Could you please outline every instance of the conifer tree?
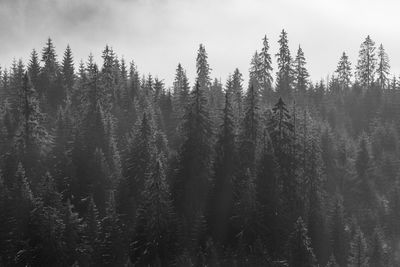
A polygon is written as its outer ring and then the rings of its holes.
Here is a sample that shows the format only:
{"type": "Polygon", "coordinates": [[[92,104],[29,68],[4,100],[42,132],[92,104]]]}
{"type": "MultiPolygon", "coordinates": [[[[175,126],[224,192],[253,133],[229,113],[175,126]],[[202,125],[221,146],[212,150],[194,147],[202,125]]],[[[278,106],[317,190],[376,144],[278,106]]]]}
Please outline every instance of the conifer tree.
{"type": "Polygon", "coordinates": [[[379,45],[377,57],[378,57],[378,64],[376,72],[377,72],[377,82],[381,89],[387,89],[389,86],[389,73],[390,69],[389,60],[388,56],[382,44],[379,45]]]}
{"type": "Polygon", "coordinates": [[[196,214],[203,213],[209,188],[211,145],[210,141],[212,137],[212,126],[207,108],[207,103],[205,95],[205,89],[201,87],[199,82],[197,82],[195,88],[192,92],[190,98],[190,105],[187,110],[185,115],[183,127],[184,140],[179,157],[179,165],[174,183],[174,203],[179,213],[185,216],[187,220],[193,220],[196,214]]]}
{"type": "Polygon", "coordinates": [[[327,267],[340,267],[337,263],[335,258],[332,254],[326,266],[327,267]]]}
{"type": "Polygon", "coordinates": [[[138,215],[135,237],[132,244],[131,259],[133,263],[140,265],[154,265],[167,266],[172,260],[173,253],[175,248],[174,246],[176,233],[173,218],[174,218],[168,185],[166,179],[162,156],[158,155],[152,166],[152,170],[147,176],[145,186],[143,193],[143,201],[138,211],[138,215]]]}
{"type": "Polygon", "coordinates": [[[259,68],[259,72],[258,76],[260,79],[259,83],[261,88],[261,93],[263,97],[263,102],[271,100],[269,99],[272,95],[272,85],[273,79],[271,74],[272,70],[271,56],[269,53],[269,45],[267,37],[266,38],[266,34],[263,39],[263,47],[259,55],[260,59],[259,60],[260,65],[259,68]]]}
{"type": "Polygon", "coordinates": [[[288,44],[288,40],[286,31],[282,30],[279,41],[278,42],[280,46],[279,51],[276,55],[278,63],[278,69],[276,81],[276,91],[278,92],[279,96],[283,98],[287,101],[287,100],[291,99],[292,95],[292,83],[293,79],[292,60],[289,49],[288,44]]]}
{"type": "Polygon", "coordinates": [[[235,124],[235,129],[239,129],[239,126],[241,119],[243,111],[243,86],[242,84],[243,80],[242,75],[239,70],[240,69],[236,68],[232,76],[231,84],[232,90],[232,105],[235,124]]]}
{"type": "Polygon", "coordinates": [[[295,178],[295,167],[296,159],[293,152],[294,140],[294,126],[290,115],[285,103],[283,101],[280,97],[277,103],[272,110],[273,114],[268,124],[268,129],[272,142],[279,169],[278,168],[279,182],[281,184],[282,192],[282,196],[286,199],[285,202],[287,206],[287,216],[295,216],[294,212],[299,212],[295,205],[299,204],[297,200],[297,195],[296,190],[297,182],[295,178]]]}
{"type": "Polygon", "coordinates": [[[39,77],[41,69],[40,68],[39,58],[37,53],[35,49],[33,49],[31,53],[31,56],[30,61],[28,65],[28,73],[33,86],[36,90],[40,90],[38,88],[39,77]]]}
{"type": "Polygon", "coordinates": [[[301,217],[299,217],[295,224],[294,231],[291,235],[288,242],[288,260],[289,266],[310,267],[317,266],[315,257],[312,249],[310,244],[310,240],[307,233],[307,229],[301,217]]]}
{"type": "Polygon", "coordinates": [[[109,111],[113,109],[116,103],[117,95],[117,90],[115,82],[116,79],[114,71],[115,55],[113,50],[107,44],[102,53],[103,63],[101,70],[101,89],[103,94],[103,98],[101,100],[102,105],[105,110],[109,111]]]}
{"type": "Polygon", "coordinates": [[[63,82],[64,90],[70,95],[73,88],[75,78],[74,75],[74,65],[71,48],[68,44],[67,47],[64,53],[64,55],[61,67],[61,71],[63,82]]]}
{"type": "Polygon", "coordinates": [[[278,225],[279,195],[280,194],[277,173],[277,168],[278,168],[271,140],[269,135],[267,129],[264,129],[262,143],[263,147],[260,159],[258,163],[256,182],[256,193],[257,201],[259,202],[262,215],[262,222],[265,226],[266,232],[265,242],[267,242],[267,245],[270,255],[276,256],[278,250],[280,245],[280,239],[279,235],[280,230],[278,225]]]}
{"type": "MultiPolygon", "coordinates": [[[[18,129],[16,134],[15,141],[16,146],[22,161],[32,179],[39,178],[33,174],[35,166],[39,159],[45,155],[49,151],[52,139],[43,125],[44,116],[41,112],[38,103],[36,92],[32,87],[27,73],[25,73],[22,87],[19,91],[19,112],[20,116],[18,129]]],[[[39,181],[37,180],[33,182],[39,181]]]]}
{"type": "Polygon", "coordinates": [[[257,151],[260,134],[260,130],[259,97],[259,91],[256,85],[253,83],[257,82],[253,79],[249,82],[249,88],[246,94],[244,106],[244,111],[239,137],[239,153],[241,156],[240,170],[242,171],[241,176],[244,177],[245,172],[250,171],[251,175],[255,175],[255,171],[257,156],[257,151]]]}
{"type": "Polygon", "coordinates": [[[375,267],[386,266],[389,264],[386,260],[386,252],[384,248],[384,240],[382,231],[378,228],[376,228],[372,236],[371,244],[368,255],[369,255],[369,266],[371,267],[375,267]]]}
{"type": "Polygon", "coordinates": [[[367,245],[363,232],[358,228],[351,242],[350,247],[350,253],[348,261],[348,266],[351,267],[368,267],[369,265],[369,259],[367,255],[367,245]]]}
{"type": "Polygon", "coordinates": [[[208,57],[207,53],[203,44],[200,44],[198,51],[196,62],[197,74],[196,82],[198,82],[201,89],[207,93],[211,84],[211,80],[210,75],[211,69],[209,66],[208,61],[208,57]]]}
{"type": "Polygon", "coordinates": [[[75,263],[81,262],[85,261],[82,258],[84,257],[83,252],[84,248],[83,239],[83,234],[84,226],[82,222],[82,218],[79,217],[78,213],[73,211],[73,207],[68,200],[63,208],[63,219],[65,227],[63,233],[63,240],[65,244],[66,264],[71,265],[75,263]]]}
{"type": "Polygon", "coordinates": [[[214,178],[213,187],[211,195],[210,212],[210,217],[209,221],[213,236],[215,241],[219,241],[224,245],[228,240],[230,221],[232,216],[234,200],[234,186],[237,157],[237,153],[235,143],[235,134],[232,103],[232,93],[230,90],[226,90],[225,95],[225,106],[223,112],[223,122],[221,126],[216,145],[216,156],[214,164],[214,178]]]}
{"type": "Polygon", "coordinates": [[[374,81],[376,65],[375,49],[375,42],[371,40],[370,36],[368,35],[365,40],[360,46],[359,57],[358,62],[356,68],[356,76],[361,86],[365,87],[366,89],[370,88],[374,81]]]}
{"type": "Polygon", "coordinates": [[[261,63],[260,62],[260,57],[257,51],[256,50],[251,60],[250,65],[249,76],[252,81],[253,79],[253,82],[257,82],[257,86],[259,85],[259,81],[260,67],[261,63]]]}
{"type": "Polygon", "coordinates": [[[99,239],[99,244],[98,249],[99,250],[95,251],[96,256],[95,265],[101,265],[106,266],[121,265],[125,260],[127,255],[127,251],[126,236],[123,235],[123,229],[121,226],[121,222],[118,215],[116,211],[116,205],[115,201],[114,192],[110,191],[106,206],[106,216],[102,219],[100,224],[99,239]]]}
{"type": "Polygon", "coordinates": [[[360,179],[365,179],[366,173],[370,163],[370,158],[367,146],[367,141],[365,136],[363,136],[360,141],[359,148],[357,155],[356,162],[355,161],[356,169],[357,173],[360,179]]]}
{"type": "Polygon", "coordinates": [[[296,93],[297,93],[301,96],[304,96],[307,89],[309,75],[307,70],[305,66],[306,62],[302,48],[299,46],[296,57],[294,63],[294,81],[296,93]]]}
{"type": "Polygon", "coordinates": [[[347,260],[347,241],[345,229],[345,224],[343,210],[343,205],[341,199],[338,197],[335,201],[332,212],[331,217],[330,233],[333,256],[334,256],[339,266],[346,266],[347,260]]]}
{"type": "Polygon", "coordinates": [[[62,241],[62,236],[65,226],[60,212],[57,208],[48,206],[40,200],[35,202],[34,207],[29,216],[29,221],[26,230],[26,242],[25,240],[26,247],[18,252],[17,259],[19,258],[18,263],[34,266],[60,266],[64,264],[64,245],[62,241]]]}
{"type": "Polygon", "coordinates": [[[350,87],[351,83],[352,72],[351,71],[351,64],[348,59],[348,57],[345,52],[343,52],[338,64],[336,71],[337,77],[338,80],[342,90],[348,89],[350,87]]]}
{"type": "Polygon", "coordinates": [[[62,101],[65,97],[65,91],[61,85],[61,79],[59,63],[58,63],[54,45],[51,39],[49,37],[45,46],[42,51],[42,58],[43,66],[41,70],[40,79],[40,83],[38,86],[38,92],[40,97],[44,96],[47,100],[47,102],[51,108],[55,109],[62,101]]]}
{"type": "Polygon", "coordinates": [[[176,115],[177,113],[176,118],[180,120],[182,117],[185,111],[185,106],[187,105],[187,101],[189,94],[190,89],[189,86],[188,80],[186,75],[186,71],[183,68],[179,62],[177,69],[176,70],[175,78],[173,86],[173,94],[174,104],[176,115]]]}
{"type": "Polygon", "coordinates": [[[124,178],[121,182],[120,189],[122,195],[118,195],[124,199],[118,199],[118,205],[124,205],[125,207],[118,206],[123,209],[119,211],[127,215],[131,220],[134,215],[136,210],[142,198],[141,193],[144,189],[146,176],[151,169],[151,163],[153,162],[155,154],[155,140],[153,127],[148,115],[144,113],[141,121],[137,125],[133,138],[129,142],[124,161],[124,178]]]}

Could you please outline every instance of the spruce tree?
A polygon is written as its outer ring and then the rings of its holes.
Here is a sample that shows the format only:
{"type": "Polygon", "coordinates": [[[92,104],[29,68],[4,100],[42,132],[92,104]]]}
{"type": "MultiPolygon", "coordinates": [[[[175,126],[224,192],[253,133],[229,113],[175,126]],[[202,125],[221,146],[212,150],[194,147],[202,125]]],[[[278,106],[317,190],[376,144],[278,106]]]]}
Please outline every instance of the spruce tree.
{"type": "Polygon", "coordinates": [[[260,134],[260,128],[259,99],[260,97],[258,88],[254,79],[251,79],[249,83],[249,88],[246,94],[244,106],[243,116],[241,125],[239,137],[239,154],[241,155],[240,166],[242,178],[248,169],[253,176],[255,173],[256,162],[258,154],[258,146],[260,134]]]}
{"type": "Polygon", "coordinates": [[[292,99],[292,83],[293,79],[292,60],[289,49],[288,44],[288,40],[286,31],[282,30],[279,41],[278,42],[280,47],[279,51],[276,55],[278,64],[278,69],[276,81],[276,90],[280,97],[284,98],[286,101],[292,99]]]}
{"type": "Polygon", "coordinates": [[[350,89],[352,73],[351,70],[351,64],[348,59],[348,57],[345,52],[343,52],[338,64],[336,71],[337,77],[338,80],[342,90],[350,89]]]}
{"type": "Polygon", "coordinates": [[[155,141],[154,130],[148,115],[144,113],[141,121],[138,122],[133,136],[128,142],[128,146],[125,153],[124,160],[124,178],[121,182],[118,202],[118,204],[121,213],[128,215],[128,219],[133,219],[133,217],[137,208],[141,202],[142,198],[141,193],[144,189],[146,176],[150,171],[155,155],[155,141]]]}
{"type": "Polygon", "coordinates": [[[174,221],[174,215],[168,185],[166,179],[162,155],[158,155],[152,165],[152,171],[147,175],[143,195],[143,201],[138,211],[136,229],[136,233],[132,243],[131,259],[133,263],[140,265],[155,265],[166,266],[172,262],[175,245],[175,239],[176,235],[174,221]]]}
{"type": "Polygon", "coordinates": [[[58,63],[54,45],[52,40],[49,37],[45,46],[42,51],[42,58],[43,66],[41,70],[40,77],[40,82],[37,89],[40,97],[44,96],[47,101],[48,106],[54,110],[62,101],[65,97],[65,91],[61,84],[61,79],[59,63],[58,63]]]}
{"type": "Polygon", "coordinates": [[[235,124],[235,129],[239,129],[239,127],[243,111],[243,86],[242,84],[243,80],[241,72],[236,68],[232,76],[231,84],[232,90],[232,105],[235,124]]]}
{"type": "Polygon", "coordinates": [[[289,239],[288,244],[288,260],[289,266],[308,267],[317,266],[315,256],[311,247],[310,240],[307,233],[307,229],[301,217],[299,217],[295,224],[294,230],[289,239]]]}
{"type": "Polygon", "coordinates": [[[74,75],[74,65],[71,48],[68,44],[66,48],[61,66],[61,72],[63,83],[63,87],[66,89],[64,89],[68,95],[70,95],[73,88],[75,78],[74,75]]]}
{"type": "Polygon", "coordinates": [[[356,76],[361,85],[367,89],[369,89],[374,81],[376,65],[375,48],[375,42],[371,40],[370,36],[368,35],[365,40],[360,46],[359,57],[356,68],[356,76]]]}
{"type": "Polygon", "coordinates": [[[38,182],[38,174],[33,174],[38,171],[37,164],[41,157],[42,157],[48,153],[50,148],[52,139],[51,137],[43,125],[44,121],[44,116],[39,107],[36,91],[32,87],[27,73],[25,73],[22,87],[19,91],[19,112],[20,116],[18,129],[15,138],[15,143],[20,157],[31,179],[34,179],[34,183],[38,182]]]}
{"type": "Polygon", "coordinates": [[[271,140],[267,129],[264,129],[263,133],[262,144],[263,147],[260,159],[257,165],[256,192],[257,201],[259,202],[262,215],[262,222],[265,226],[266,232],[265,242],[267,243],[268,250],[272,256],[276,256],[278,250],[280,245],[280,230],[278,224],[279,194],[280,196],[277,172],[278,168],[271,140]]]}
{"type": "Polygon", "coordinates": [[[212,137],[212,126],[207,107],[207,103],[205,93],[205,89],[201,87],[199,82],[197,82],[195,88],[192,92],[190,98],[190,103],[185,115],[184,120],[183,129],[184,141],[181,148],[179,158],[179,165],[175,179],[173,191],[174,197],[174,203],[178,212],[191,222],[196,216],[196,214],[203,214],[209,187],[211,155],[211,145],[210,141],[212,137]]]}
{"type": "Polygon", "coordinates": [[[41,70],[40,69],[39,57],[35,49],[33,49],[31,53],[31,56],[30,61],[28,65],[28,73],[33,86],[36,90],[40,90],[38,88],[39,77],[40,73],[41,70]]]}
{"type": "MultiPolygon", "coordinates": [[[[296,159],[293,152],[294,140],[294,127],[291,115],[290,115],[285,103],[283,101],[280,97],[277,103],[272,110],[273,114],[268,124],[268,129],[272,142],[276,158],[279,168],[278,167],[279,183],[281,184],[282,196],[286,199],[284,200],[286,207],[286,216],[295,216],[295,213],[299,210],[294,206],[298,205],[296,189],[297,185],[297,181],[295,178],[295,169],[296,159]]],[[[297,218],[291,218],[295,220],[297,218]]]]}
{"type": "Polygon", "coordinates": [[[387,266],[388,264],[386,257],[387,255],[384,246],[384,238],[382,230],[378,228],[376,228],[372,236],[371,244],[368,255],[369,255],[370,260],[369,261],[369,265],[370,267],[374,267],[387,266]]]}
{"type": "Polygon", "coordinates": [[[271,101],[270,97],[272,96],[272,84],[273,80],[272,75],[271,73],[273,68],[272,67],[271,56],[269,53],[269,45],[267,37],[266,38],[266,34],[263,39],[263,47],[259,55],[260,59],[259,60],[260,65],[258,66],[259,72],[258,76],[260,80],[261,93],[263,97],[263,103],[268,103],[265,101],[271,101]]]}
{"type": "Polygon", "coordinates": [[[220,242],[225,245],[228,240],[230,227],[230,219],[232,216],[234,200],[234,184],[237,159],[236,140],[235,134],[232,102],[232,92],[228,90],[225,93],[225,106],[223,112],[222,124],[220,128],[216,145],[216,156],[214,164],[214,178],[212,191],[210,201],[210,217],[209,221],[214,241],[220,242]]]}
{"type": "Polygon", "coordinates": [[[369,259],[367,255],[367,245],[363,232],[358,228],[350,244],[350,254],[348,260],[348,266],[351,267],[368,267],[369,265],[369,259]]]}
{"type": "Polygon", "coordinates": [[[326,267],[340,267],[337,263],[335,258],[332,254],[331,257],[329,259],[328,264],[327,262],[326,267]]]}
{"type": "Polygon", "coordinates": [[[306,62],[302,48],[299,46],[296,57],[294,63],[294,81],[296,93],[300,96],[304,96],[306,92],[308,84],[308,80],[309,76],[308,72],[305,66],[306,62]]]}
{"type": "Polygon", "coordinates": [[[205,91],[207,96],[209,88],[211,84],[211,80],[210,75],[211,69],[209,66],[208,61],[208,57],[207,53],[203,44],[200,44],[198,51],[196,62],[197,74],[196,82],[199,83],[201,90],[205,91]]]}
{"type": "Polygon", "coordinates": [[[377,82],[381,89],[387,89],[389,86],[389,73],[390,69],[389,60],[388,56],[382,44],[379,45],[377,57],[378,57],[378,64],[376,72],[377,72],[377,82]]]}
{"type": "Polygon", "coordinates": [[[116,206],[114,194],[114,191],[110,191],[106,206],[106,214],[101,221],[100,226],[99,237],[99,243],[98,248],[95,252],[95,265],[110,266],[121,265],[125,260],[127,256],[127,237],[123,235],[123,230],[120,219],[116,211],[116,206]]]}
{"type": "Polygon", "coordinates": [[[251,58],[249,74],[250,79],[256,82],[257,86],[259,85],[259,81],[260,67],[261,63],[260,62],[260,57],[257,51],[255,51],[255,52],[252,58],[251,58]]]}
{"type": "Polygon", "coordinates": [[[344,214],[342,201],[339,196],[335,201],[331,215],[330,222],[331,220],[330,229],[330,235],[333,255],[335,258],[339,266],[346,266],[347,260],[347,235],[345,231],[345,227],[344,214]]]}

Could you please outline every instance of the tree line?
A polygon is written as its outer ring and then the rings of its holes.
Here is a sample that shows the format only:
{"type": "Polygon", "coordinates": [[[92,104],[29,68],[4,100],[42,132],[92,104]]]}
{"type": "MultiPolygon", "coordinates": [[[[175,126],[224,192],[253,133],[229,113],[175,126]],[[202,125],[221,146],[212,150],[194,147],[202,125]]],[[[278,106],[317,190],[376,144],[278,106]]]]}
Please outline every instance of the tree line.
{"type": "Polygon", "coordinates": [[[235,68],[224,83],[212,77],[205,46],[201,44],[197,52],[195,81],[191,84],[182,65],[178,64],[173,85],[168,88],[160,78],[141,74],[133,61],[128,63],[107,45],[102,53],[102,66],[95,63],[92,55],[75,65],[71,49],[68,45],[61,60],[57,57],[53,41],[49,38],[40,54],[34,49],[28,63],[18,60],[0,73],[0,266],[327,266],[398,266],[400,233],[399,133],[400,129],[400,83],[390,73],[389,58],[382,45],[377,48],[369,35],[361,45],[355,69],[344,51],[334,72],[326,81],[312,82],[306,67],[305,54],[300,45],[294,58],[290,51],[287,33],[282,29],[277,54],[271,55],[268,37],[262,38],[261,49],[251,57],[247,86],[239,69],[235,68]],[[274,57],[277,61],[276,75],[271,65],[274,57]]]}

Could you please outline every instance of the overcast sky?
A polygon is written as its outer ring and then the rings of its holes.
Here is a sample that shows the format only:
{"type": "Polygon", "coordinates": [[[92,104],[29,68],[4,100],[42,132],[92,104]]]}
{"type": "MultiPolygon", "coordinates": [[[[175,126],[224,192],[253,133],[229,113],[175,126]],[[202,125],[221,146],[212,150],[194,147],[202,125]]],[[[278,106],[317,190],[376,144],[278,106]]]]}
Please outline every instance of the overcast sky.
{"type": "Polygon", "coordinates": [[[220,0],[62,0],[0,0],[0,65],[9,67],[13,58],[21,58],[26,62],[33,47],[40,51],[49,36],[53,39],[60,59],[67,44],[71,46],[76,63],[86,58],[91,51],[99,64],[101,52],[106,44],[113,47],[115,52],[129,61],[133,59],[137,64],[141,74],[151,74],[165,80],[167,86],[171,85],[177,64],[182,63],[192,82],[195,75],[195,61],[198,44],[203,43],[207,50],[212,71],[212,77],[221,78],[224,84],[228,74],[238,67],[247,79],[250,59],[255,50],[262,47],[262,37],[266,34],[270,42],[270,54],[276,54],[278,47],[277,43],[280,31],[284,28],[288,33],[290,50],[294,56],[300,43],[305,54],[309,71],[314,81],[324,78],[335,70],[339,58],[343,50],[347,52],[354,67],[360,44],[369,33],[378,46],[382,42],[389,55],[392,71],[397,76],[400,72],[400,21],[398,17],[400,6],[395,0],[220,0]]]}

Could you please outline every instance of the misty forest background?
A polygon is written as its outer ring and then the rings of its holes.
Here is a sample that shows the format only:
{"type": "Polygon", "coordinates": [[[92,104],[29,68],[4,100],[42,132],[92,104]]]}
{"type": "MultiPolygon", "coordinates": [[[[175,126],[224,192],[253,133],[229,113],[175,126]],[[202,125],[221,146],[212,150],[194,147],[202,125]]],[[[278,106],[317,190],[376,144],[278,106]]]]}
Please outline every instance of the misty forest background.
{"type": "Polygon", "coordinates": [[[57,57],[53,41],[49,39],[40,54],[33,50],[29,62],[15,61],[10,68],[1,70],[0,98],[0,266],[323,266],[400,266],[400,186],[399,181],[400,85],[389,72],[389,60],[382,45],[376,46],[369,36],[361,43],[358,61],[353,66],[344,52],[339,59],[337,68],[327,81],[311,82],[307,71],[305,56],[300,46],[294,54],[289,50],[287,33],[283,30],[279,37],[279,51],[271,55],[267,37],[260,42],[260,50],[251,58],[249,80],[245,85],[241,72],[233,66],[232,73],[224,82],[212,78],[205,47],[200,45],[196,57],[197,76],[195,81],[189,82],[184,67],[178,64],[173,86],[167,87],[160,79],[141,74],[134,62],[127,63],[108,46],[103,50],[101,66],[95,63],[92,55],[75,70],[72,50],[68,46],[62,58],[57,57]],[[273,58],[277,60],[277,70],[271,68],[273,58]]]}

